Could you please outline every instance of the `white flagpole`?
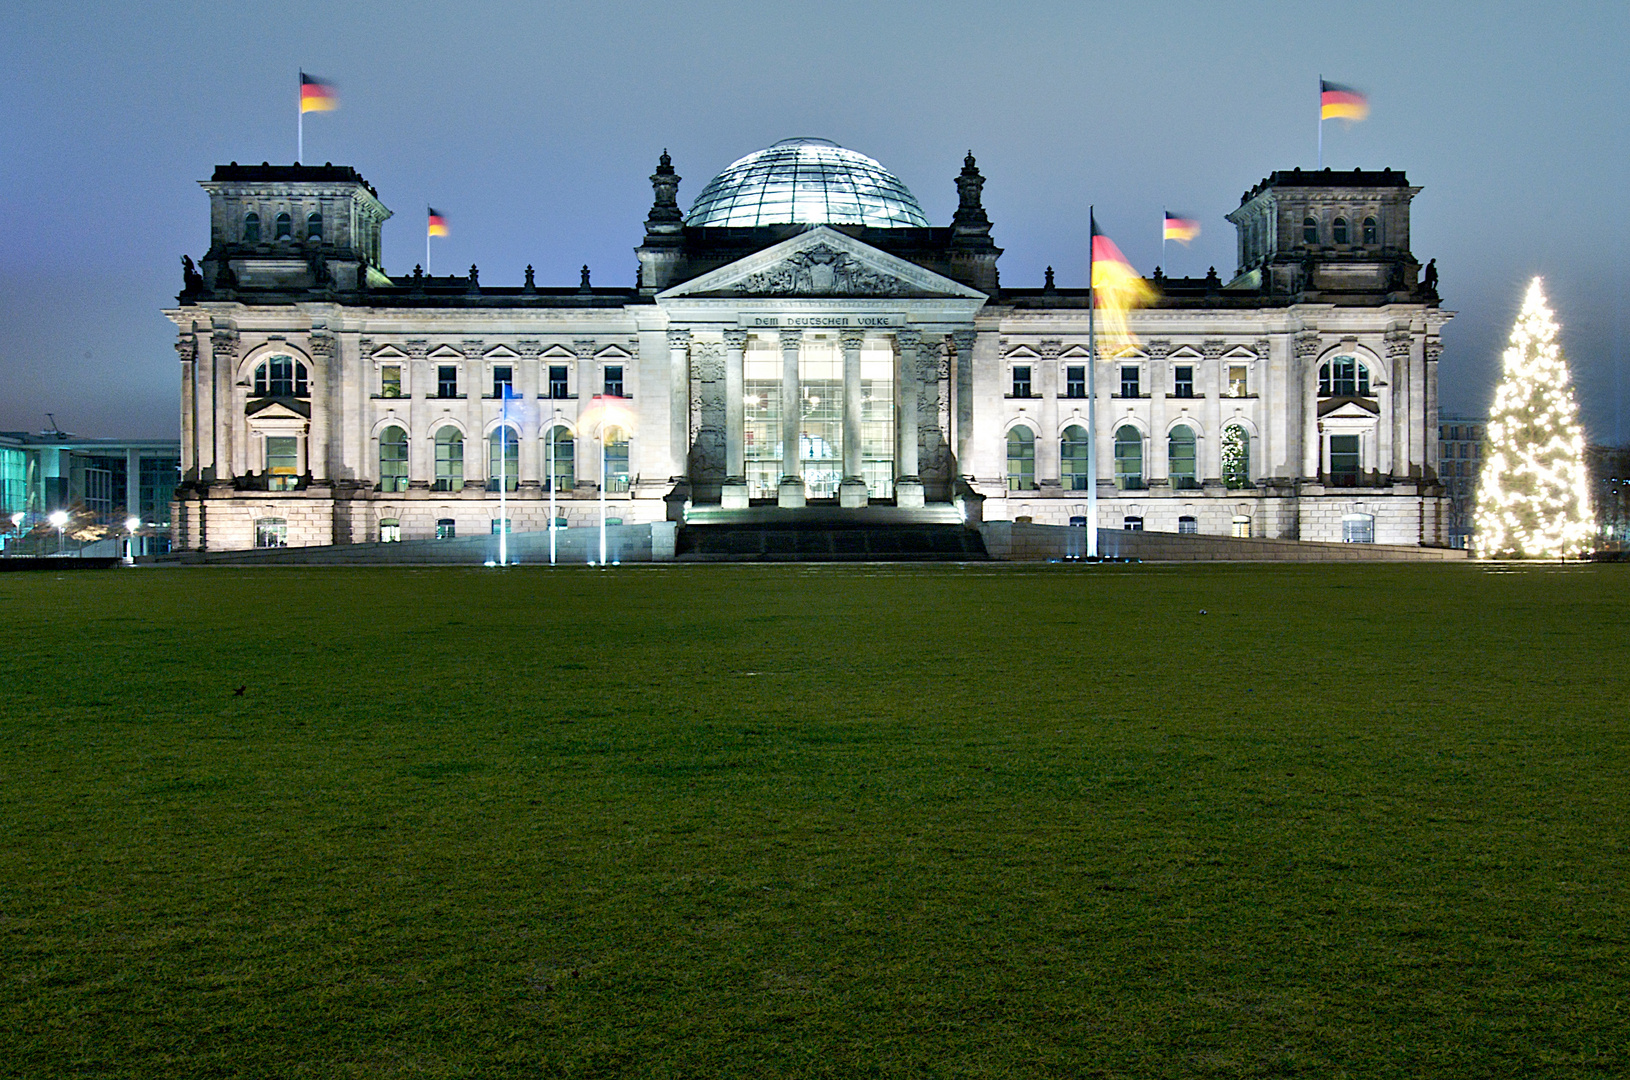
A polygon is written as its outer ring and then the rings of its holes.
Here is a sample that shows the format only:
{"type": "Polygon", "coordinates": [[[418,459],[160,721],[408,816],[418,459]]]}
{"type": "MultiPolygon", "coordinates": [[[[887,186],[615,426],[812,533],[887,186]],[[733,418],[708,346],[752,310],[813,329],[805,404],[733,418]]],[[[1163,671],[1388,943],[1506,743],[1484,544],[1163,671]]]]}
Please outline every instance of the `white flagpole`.
{"type": "Polygon", "coordinates": [[[297,164],[303,159],[303,117],[304,113],[303,76],[303,69],[300,69],[297,84],[297,154],[295,159],[297,164]]]}
{"type": "Polygon", "coordinates": [[[507,408],[509,397],[509,384],[504,384],[501,411],[499,480],[500,484],[500,529],[499,562],[500,566],[507,565],[507,536],[508,532],[507,509],[507,479],[506,475],[507,455],[507,408]]]}
{"type": "Polygon", "coordinates": [[[1161,250],[1161,266],[1164,267],[1164,260],[1166,249],[1166,236],[1167,210],[1163,205],[1163,210],[1161,224],[1162,241],[1161,250]]]}
{"type": "Polygon", "coordinates": [[[1323,90],[1322,72],[1318,82],[1318,98],[1319,102],[1318,121],[1318,147],[1317,168],[1322,172],[1322,132],[1323,110],[1322,104],[1323,90]]]}
{"type": "Polygon", "coordinates": [[[428,220],[429,216],[429,208],[427,203],[426,247],[426,252],[424,270],[424,275],[429,278],[430,272],[430,246],[431,236],[429,230],[428,220]]]}
{"type": "Polygon", "coordinates": [[[1094,208],[1089,205],[1089,353],[1087,394],[1089,411],[1087,428],[1088,438],[1087,471],[1088,475],[1087,554],[1090,559],[1098,557],[1098,528],[1095,373],[1097,362],[1095,327],[1096,293],[1093,280],[1096,230],[1094,208]]]}
{"type": "Polygon", "coordinates": [[[556,500],[555,440],[556,436],[555,422],[558,412],[558,406],[552,410],[551,423],[547,437],[548,478],[549,496],[549,527],[550,561],[551,566],[556,565],[556,523],[557,519],[556,500]]]}
{"type": "Polygon", "coordinates": [[[607,558],[607,550],[606,519],[607,515],[606,468],[606,449],[605,444],[607,429],[606,423],[602,420],[599,443],[601,480],[600,489],[600,533],[599,537],[600,553],[600,566],[604,568],[607,558]]]}

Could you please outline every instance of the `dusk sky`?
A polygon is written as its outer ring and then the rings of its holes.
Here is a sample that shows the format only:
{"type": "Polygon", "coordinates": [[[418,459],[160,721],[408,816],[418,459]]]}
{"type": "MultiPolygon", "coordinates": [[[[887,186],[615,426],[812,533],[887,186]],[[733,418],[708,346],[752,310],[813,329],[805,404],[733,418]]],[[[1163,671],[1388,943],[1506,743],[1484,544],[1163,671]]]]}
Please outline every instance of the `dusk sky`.
{"type": "Polygon", "coordinates": [[[205,180],[218,163],[294,160],[298,68],[338,84],[340,110],[306,117],[306,160],[356,166],[396,215],[385,227],[385,269],[403,275],[424,259],[426,203],[447,215],[451,236],[434,241],[432,270],[447,274],[479,263],[483,285],[518,285],[529,262],[541,285],[575,285],[586,262],[597,285],[631,285],[658,154],[671,151],[686,209],[710,178],[742,155],[790,136],[824,136],[877,159],[910,187],[935,225],[950,223],[963,154],[977,155],[1005,286],[1039,286],[1049,264],[1064,287],[1085,284],[1088,208],[1144,274],[1159,263],[1162,208],[1200,218],[1201,238],[1165,253],[1169,275],[1234,272],[1234,230],[1222,217],[1269,171],[1315,165],[1318,76],[1366,90],[1372,114],[1360,124],[1326,123],[1325,165],[1403,170],[1423,191],[1414,204],[1412,249],[1421,263],[1437,258],[1445,307],[1459,313],[1446,329],[1439,392],[1445,412],[1485,413],[1507,334],[1530,276],[1545,276],[1592,441],[1630,442],[1626,301],[1630,3],[1251,3],[929,2],[267,3],[11,3],[0,44],[0,110],[7,132],[0,176],[0,430],[40,430],[50,411],[64,429],[89,436],[176,437],[180,382],[173,327],[160,315],[182,285],[180,255],[203,256],[209,241],[205,180]]]}

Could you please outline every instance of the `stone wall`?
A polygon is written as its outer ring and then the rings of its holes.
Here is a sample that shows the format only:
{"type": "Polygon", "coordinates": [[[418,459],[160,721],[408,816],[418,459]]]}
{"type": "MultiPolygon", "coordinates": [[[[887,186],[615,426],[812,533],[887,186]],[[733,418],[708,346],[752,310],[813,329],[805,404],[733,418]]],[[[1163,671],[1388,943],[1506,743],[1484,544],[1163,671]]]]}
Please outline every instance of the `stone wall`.
{"type": "MultiPolygon", "coordinates": [[[[156,563],[234,565],[481,565],[497,561],[499,550],[498,536],[487,534],[440,540],[405,540],[400,542],[181,553],[155,558],[156,563]]],[[[673,560],[675,544],[675,526],[667,521],[644,525],[607,526],[606,555],[608,563],[631,563],[673,560]]],[[[600,531],[597,527],[560,529],[556,534],[556,563],[562,565],[598,563],[600,531]]],[[[547,531],[510,534],[507,553],[512,565],[549,565],[549,539],[547,531]]]]}
{"type": "MultiPolygon", "coordinates": [[[[1100,556],[1156,561],[1464,561],[1465,550],[1401,545],[1327,543],[1265,538],[1244,538],[1158,532],[1102,529],[1098,531],[1100,556]]],[[[1006,522],[987,522],[980,528],[987,549],[993,559],[1012,561],[1052,561],[1086,555],[1086,529],[1006,522]]]]}

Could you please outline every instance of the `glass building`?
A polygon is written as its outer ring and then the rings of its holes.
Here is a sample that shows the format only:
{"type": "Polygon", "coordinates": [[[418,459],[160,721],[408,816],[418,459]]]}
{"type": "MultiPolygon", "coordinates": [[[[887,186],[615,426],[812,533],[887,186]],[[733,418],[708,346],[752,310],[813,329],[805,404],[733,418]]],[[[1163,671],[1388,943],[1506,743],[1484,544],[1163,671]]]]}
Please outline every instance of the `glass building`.
{"type": "Polygon", "coordinates": [[[784,140],[739,159],[713,179],[699,195],[685,221],[691,227],[755,227],[784,224],[845,224],[884,228],[927,228],[930,223],[915,198],[899,179],[873,159],[824,139],[801,138],[784,140]]]}

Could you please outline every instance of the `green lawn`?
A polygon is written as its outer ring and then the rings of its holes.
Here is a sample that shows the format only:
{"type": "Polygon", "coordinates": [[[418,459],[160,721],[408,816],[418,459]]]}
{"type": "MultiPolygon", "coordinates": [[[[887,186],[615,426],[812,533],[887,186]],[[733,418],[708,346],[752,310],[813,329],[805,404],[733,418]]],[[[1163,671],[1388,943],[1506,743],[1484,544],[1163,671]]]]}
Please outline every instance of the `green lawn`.
{"type": "Polygon", "coordinates": [[[617,569],[212,569],[0,574],[0,1077],[1607,1077],[1630,1073],[1630,566],[1340,566],[1295,567],[628,567],[617,569]]]}

